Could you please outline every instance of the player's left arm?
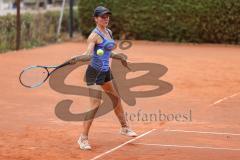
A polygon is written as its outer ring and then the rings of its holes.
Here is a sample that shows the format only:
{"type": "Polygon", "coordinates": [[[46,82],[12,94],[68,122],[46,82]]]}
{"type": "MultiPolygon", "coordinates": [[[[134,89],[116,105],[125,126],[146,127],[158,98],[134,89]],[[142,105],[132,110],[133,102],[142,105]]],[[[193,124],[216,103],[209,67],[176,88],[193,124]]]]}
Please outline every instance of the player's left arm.
{"type": "Polygon", "coordinates": [[[111,58],[121,60],[121,62],[123,65],[124,66],[130,70],[131,70],[128,65],[127,58],[128,58],[127,55],[126,55],[122,53],[117,53],[112,51],[110,55],[111,58]]]}
{"type": "Polygon", "coordinates": [[[128,57],[126,57],[128,56],[122,53],[117,53],[113,51],[112,51],[110,55],[111,58],[121,60],[126,61],[128,57]]]}

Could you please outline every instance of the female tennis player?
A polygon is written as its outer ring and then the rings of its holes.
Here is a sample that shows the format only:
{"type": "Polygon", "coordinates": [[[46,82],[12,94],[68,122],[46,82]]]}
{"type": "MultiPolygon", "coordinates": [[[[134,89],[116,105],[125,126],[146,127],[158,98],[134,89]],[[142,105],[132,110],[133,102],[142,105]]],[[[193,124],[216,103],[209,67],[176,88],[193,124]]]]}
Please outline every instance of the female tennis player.
{"type": "MultiPolygon", "coordinates": [[[[91,61],[86,71],[86,79],[87,85],[90,89],[101,90],[101,87],[105,92],[109,92],[118,98],[118,102],[116,107],[114,107],[114,111],[121,125],[120,133],[127,136],[134,137],[138,135],[132,130],[129,127],[126,120],[120,98],[113,86],[112,80],[113,78],[109,64],[109,57],[121,60],[122,64],[127,68],[127,56],[121,53],[116,53],[112,51],[114,49],[115,45],[112,34],[111,30],[107,28],[109,22],[109,18],[111,13],[108,9],[102,6],[98,6],[94,11],[94,19],[96,23],[96,28],[92,31],[87,40],[88,46],[86,51],[83,55],[85,56],[84,61],[89,60],[91,61]],[[98,52],[100,49],[100,55],[98,52]]],[[[88,136],[91,125],[94,119],[92,118],[83,122],[83,130],[78,141],[81,149],[90,151],[91,147],[88,140],[88,136]]],[[[101,99],[90,97],[91,108],[88,109],[90,110],[94,109],[100,106],[101,99]]],[[[94,117],[95,113],[90,117],[94,117]]]]}

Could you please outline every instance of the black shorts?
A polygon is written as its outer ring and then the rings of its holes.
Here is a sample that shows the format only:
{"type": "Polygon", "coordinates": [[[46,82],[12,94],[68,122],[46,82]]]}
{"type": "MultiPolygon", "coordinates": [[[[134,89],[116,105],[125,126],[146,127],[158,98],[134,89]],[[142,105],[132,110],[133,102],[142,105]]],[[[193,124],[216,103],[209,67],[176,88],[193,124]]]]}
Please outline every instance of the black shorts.
{"type": "Polygon", "coordinates": [[[91,85],[97,84],[98,85],[102,85],[107,82],[113,79],[113,76],[111,72],[111,71],[110,67],[109,70],[105,72],[103,71],[99,71],[94,68],[90,65],[88,65],[88,69],[87,67],[85,78],[86,76],[86,82],[88,86],[91,85]]]}

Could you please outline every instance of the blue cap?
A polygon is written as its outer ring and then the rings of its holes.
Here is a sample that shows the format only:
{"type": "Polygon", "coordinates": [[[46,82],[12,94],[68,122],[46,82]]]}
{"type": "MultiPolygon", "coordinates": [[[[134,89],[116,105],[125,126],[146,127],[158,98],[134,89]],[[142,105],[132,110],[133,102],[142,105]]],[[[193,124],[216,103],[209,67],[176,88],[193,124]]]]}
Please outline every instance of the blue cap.
{"type": "Polygon", "coordinates": [[[96,17],[101,16],[105,14],[110,14],[111,16],[111,14],[110,10],[102,6],[99,6],[95,8],[93,16],[96,17]]]}

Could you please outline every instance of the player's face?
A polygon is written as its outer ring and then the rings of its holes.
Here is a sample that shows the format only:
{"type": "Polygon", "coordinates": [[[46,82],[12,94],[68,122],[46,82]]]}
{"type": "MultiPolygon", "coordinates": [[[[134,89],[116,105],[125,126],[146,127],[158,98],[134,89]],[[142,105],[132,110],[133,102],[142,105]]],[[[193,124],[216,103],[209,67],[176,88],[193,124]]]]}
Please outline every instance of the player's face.
{"type": "Polygon", "coordinates": [[[110,20],[109,14],[105,14],[101,16],[95,18],[96,23],[99,25],[100,25],[104,27],[108,27],[107,26],[109,22],[109,18],[110,20]]]}

